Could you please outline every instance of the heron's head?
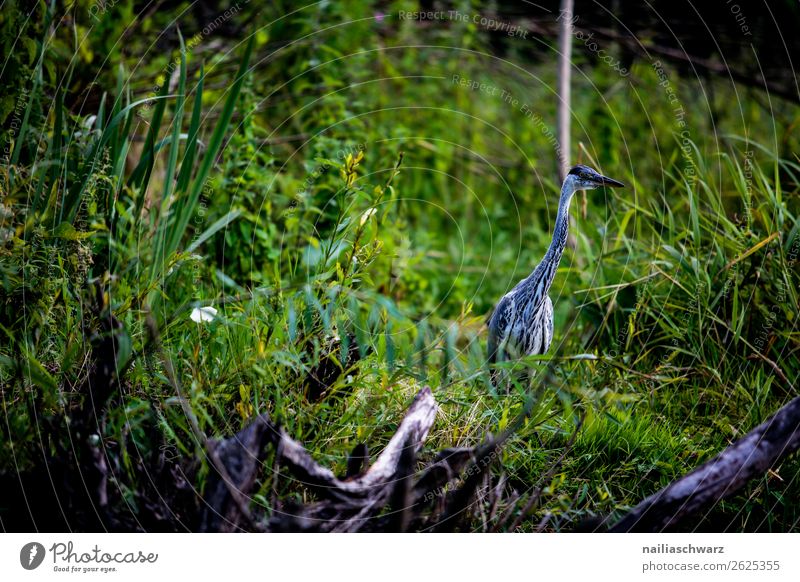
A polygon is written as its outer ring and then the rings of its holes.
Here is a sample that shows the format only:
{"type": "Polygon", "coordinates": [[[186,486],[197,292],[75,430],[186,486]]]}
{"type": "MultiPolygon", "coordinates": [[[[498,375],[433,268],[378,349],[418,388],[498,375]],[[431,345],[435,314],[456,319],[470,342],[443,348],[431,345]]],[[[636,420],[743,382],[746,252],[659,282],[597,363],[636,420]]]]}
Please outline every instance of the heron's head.
{"type": "Polygon", "coordinates": [[[595,170],[585,165],[576,165],[570,169],[565,180],[571,182],[572,190],[583,190],[592,189],[600,187],[624,187],[623,183],[605,176],[599,173],[595,170]]]}

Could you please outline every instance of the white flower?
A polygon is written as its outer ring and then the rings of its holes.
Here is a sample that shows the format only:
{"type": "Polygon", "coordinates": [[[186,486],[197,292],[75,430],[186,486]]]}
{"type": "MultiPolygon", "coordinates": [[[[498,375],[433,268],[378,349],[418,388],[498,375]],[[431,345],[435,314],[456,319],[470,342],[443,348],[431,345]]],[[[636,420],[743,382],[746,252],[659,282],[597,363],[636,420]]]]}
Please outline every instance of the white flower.
{"type": "Polygon", "coordinates": [[[202,323],[214,321],[217,311],[214,307],[206,307],[194,308],[191,313],[190,318],[193,321],[197,323],[202,323]]]}

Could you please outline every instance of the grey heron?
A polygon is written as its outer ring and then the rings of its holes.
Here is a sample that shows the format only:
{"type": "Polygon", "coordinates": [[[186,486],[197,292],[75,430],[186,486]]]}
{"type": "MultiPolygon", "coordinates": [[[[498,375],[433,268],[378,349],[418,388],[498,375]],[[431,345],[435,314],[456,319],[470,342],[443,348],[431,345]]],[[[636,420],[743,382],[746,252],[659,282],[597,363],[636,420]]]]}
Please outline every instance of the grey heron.
{"type": "Polygon", "coordinates": [[[624,187],[621,182],[602,175],[593,169],[584,165],[576,165],[570,169],[562,185],[552,241],[542,260],[530,274],[500,299],[489,320],[488,360],[491,365],[508,357],[519,357],[546,353],[550,346],[553,334],[553,305],[548,293],[567,242],[570,202],[576,191],[592,189],[603,186],[624,187]]]}

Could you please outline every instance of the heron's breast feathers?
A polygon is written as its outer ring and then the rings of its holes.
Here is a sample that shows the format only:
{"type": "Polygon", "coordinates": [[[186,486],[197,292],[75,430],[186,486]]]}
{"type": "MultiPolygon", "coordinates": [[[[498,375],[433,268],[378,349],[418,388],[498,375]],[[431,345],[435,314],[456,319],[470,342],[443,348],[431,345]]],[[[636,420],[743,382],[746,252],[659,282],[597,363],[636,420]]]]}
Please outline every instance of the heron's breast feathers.
{"type": "Polygon", "coordinates": [[[552,336],[552,302],[548,295],[536,293],[541,290],[535,286],[527,292],[523,289],[514,289],[501,299],[489,321],[490,340],[494,349],[503,344],[507,350],[524,354],[537,354],[547,352],[552,336]]]}

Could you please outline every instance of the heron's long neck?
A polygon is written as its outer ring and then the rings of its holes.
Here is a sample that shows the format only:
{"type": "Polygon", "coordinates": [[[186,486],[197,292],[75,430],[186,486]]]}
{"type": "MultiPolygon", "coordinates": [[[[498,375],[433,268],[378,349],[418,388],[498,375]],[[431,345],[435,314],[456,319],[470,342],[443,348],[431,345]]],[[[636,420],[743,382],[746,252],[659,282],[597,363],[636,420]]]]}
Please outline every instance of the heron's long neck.
{"type": "Polygon", "coordinates": [[[543,259],[534,272],[534,277],[539,270],[537,278],[543,279],[545,292],[548,290],[553,280],[567,242],[569,222],[569,208],[571,200],[575,192],[574,185],[570,179],[566,179],[562,187],[558,210],[554,227],[553,237],[550,245],[543,259]]]}

